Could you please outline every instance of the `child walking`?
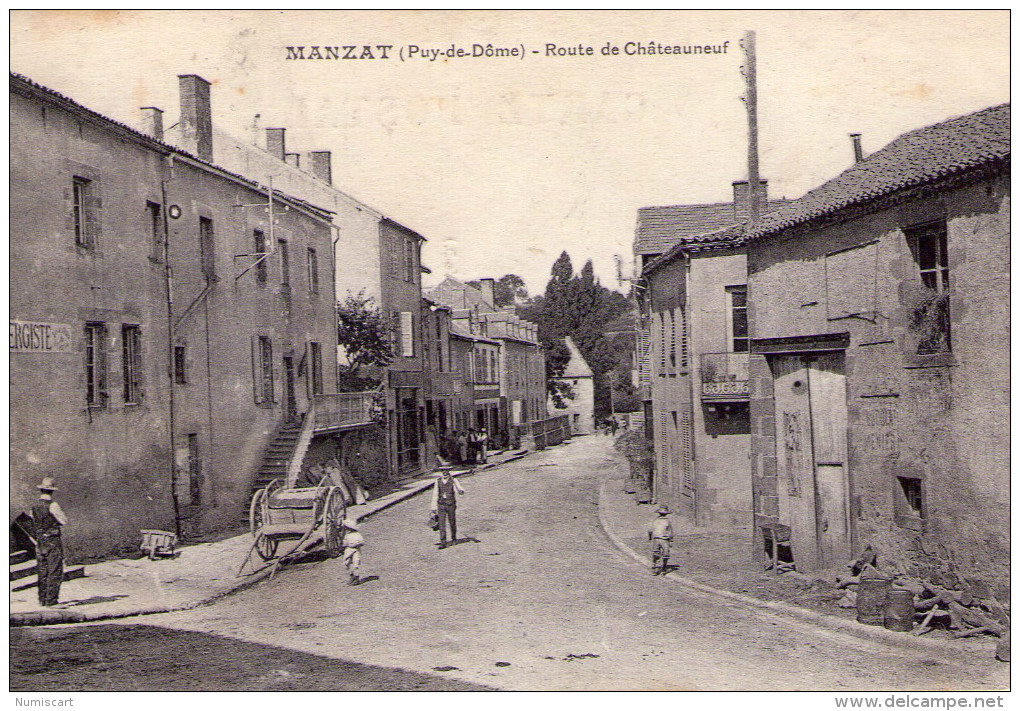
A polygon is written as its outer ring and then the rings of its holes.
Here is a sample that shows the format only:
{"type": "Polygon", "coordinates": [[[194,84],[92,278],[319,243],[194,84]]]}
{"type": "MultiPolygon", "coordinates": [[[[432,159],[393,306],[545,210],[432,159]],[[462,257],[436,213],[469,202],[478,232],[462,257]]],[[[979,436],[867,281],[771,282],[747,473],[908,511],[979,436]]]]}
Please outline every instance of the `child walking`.
{"type": "Polygon", "coordinates": [[[665,574],[668,569],[668,563],[671,551],[671,543],[673,539],[673,531],[668,516],[672,513],[666,505],[661,505],[656,511],[657,517],[652,523],[649,529],[648,536],[652,544],[652,571],[653,575],[665,574]]]}
{"type": "Polygon", "coordinates": [[[343,550],[343,561],[349,574],[349,579],[347,585],[358,585],[361,581],[359,576],[361,557],[361,547],[365,544],[365,539],[358,529],[358,524],[355,520],[347,518],[342,523],[345,530],[342,540],[343,550]]]}

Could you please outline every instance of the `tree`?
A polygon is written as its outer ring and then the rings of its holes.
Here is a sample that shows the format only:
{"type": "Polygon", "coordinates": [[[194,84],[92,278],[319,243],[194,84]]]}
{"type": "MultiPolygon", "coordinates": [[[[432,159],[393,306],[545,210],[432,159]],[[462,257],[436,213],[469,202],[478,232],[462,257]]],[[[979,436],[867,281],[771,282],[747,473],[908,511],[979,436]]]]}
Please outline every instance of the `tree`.
{"type": "Polygon", "coordinates": [[[392,363],[392,353],[381,314],[372,297],[366,297],[363,290],[354,295],[349,293],[345,301],[338,303],[337,314],[337,332],[338,344],[344,348],[348,363],[341,367],[345,375],[356,378],[362,366],[384,367],[392,363]]]}

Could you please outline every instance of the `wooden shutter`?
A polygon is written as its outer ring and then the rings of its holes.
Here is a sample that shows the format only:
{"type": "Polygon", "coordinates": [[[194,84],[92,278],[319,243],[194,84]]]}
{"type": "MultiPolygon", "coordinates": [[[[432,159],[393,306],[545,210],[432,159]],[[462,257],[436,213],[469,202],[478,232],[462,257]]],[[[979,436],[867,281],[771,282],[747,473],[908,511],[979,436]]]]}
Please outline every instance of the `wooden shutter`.
{"type": "Polygon", "coordinates": [[[262,395],[261,347],[259,336],[251,336],[251,355],[252,377],[252,383],[254,402],[259,405],[263,402],[262,395]]]}
{"type": "Polygon", "coordinates": [[[401,354],[406,357],[414,357],[414,341],[413,318],[412,312],[400,312],[401,354]]]}
{"type": "Polygon", "coordinates": [[[693,452],[692,443],[692,431],[691,412],[687,409],[679,411],[679,438],[680,450],[679,455],[682,478],[683,494],[693,498],[695,493],[692,456],[693,452]]]}

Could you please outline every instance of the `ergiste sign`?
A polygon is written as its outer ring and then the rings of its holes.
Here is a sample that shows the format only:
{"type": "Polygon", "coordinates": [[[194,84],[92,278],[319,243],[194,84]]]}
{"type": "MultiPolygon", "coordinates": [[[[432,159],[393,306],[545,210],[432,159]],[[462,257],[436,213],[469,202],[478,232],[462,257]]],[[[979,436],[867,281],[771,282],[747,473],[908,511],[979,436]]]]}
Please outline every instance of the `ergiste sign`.
{"type": "Polygon", "coordinates": [[[72,352],[72,330],[70,325],[34,322],[26,322],[11,320],[9,328],[9,352],[63,353],[72,352]]]}

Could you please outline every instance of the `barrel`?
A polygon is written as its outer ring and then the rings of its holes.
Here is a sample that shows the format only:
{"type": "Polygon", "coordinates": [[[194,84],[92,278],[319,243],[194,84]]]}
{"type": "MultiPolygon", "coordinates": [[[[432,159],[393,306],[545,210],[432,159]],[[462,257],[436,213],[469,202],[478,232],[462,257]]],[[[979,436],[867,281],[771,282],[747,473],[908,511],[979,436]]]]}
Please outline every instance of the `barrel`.
{"type": "Polygon", "coordinates": [[[905,632],[913,629],[915,610],[913,593],[908,590],[894,589],[888,591],[885,602],[884,625],[886,629],[905,632]]]}
{"type": "Polygon", "coordinates": [[[875,578],[862,578],[858,587],[857,600],[857,621],[864,624],[875,625],[882,625],[885,617],[885,600],[891,586],[891,580],[887,578],[875,578]]]}

